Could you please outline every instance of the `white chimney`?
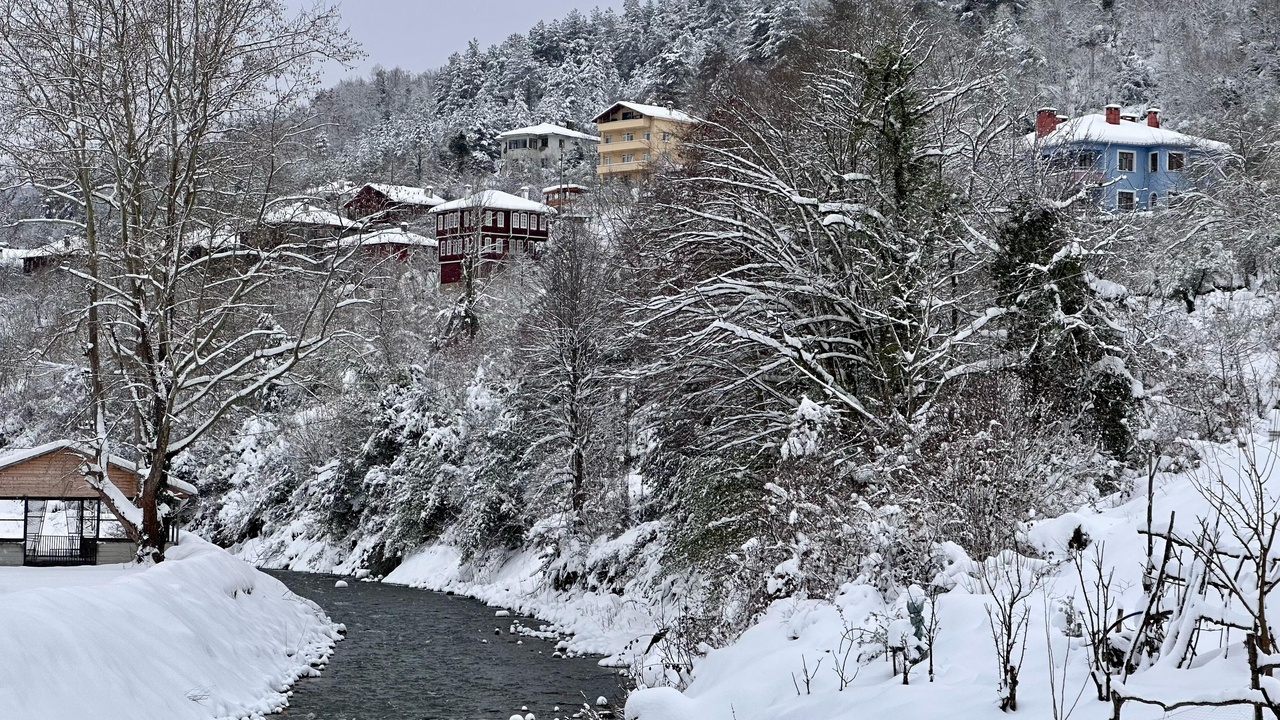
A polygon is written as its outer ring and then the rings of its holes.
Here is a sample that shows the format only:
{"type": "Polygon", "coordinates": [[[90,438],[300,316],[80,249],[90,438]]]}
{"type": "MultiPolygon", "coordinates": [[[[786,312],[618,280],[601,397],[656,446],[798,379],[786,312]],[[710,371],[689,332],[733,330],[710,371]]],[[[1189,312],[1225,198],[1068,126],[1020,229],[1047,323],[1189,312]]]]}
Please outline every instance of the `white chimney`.
{"type": "Polygon", "coordinates": [[[425,193],[429,197],[434,196],[434,187],[429,185],[424,188],[425,193]]]}
{"type": "Polygon", "coordinates": [[[473,190],[473,186],[470,184],[465,184],[463,187],[463,193],[464,197],[468,197],[469,198],[472,194],[473,190]]]}
{"type": "Polygon", "coordinates": [[[520,191],[521,197],[526,200],[530,200],[530,186],[521,186],[520,191]]]}

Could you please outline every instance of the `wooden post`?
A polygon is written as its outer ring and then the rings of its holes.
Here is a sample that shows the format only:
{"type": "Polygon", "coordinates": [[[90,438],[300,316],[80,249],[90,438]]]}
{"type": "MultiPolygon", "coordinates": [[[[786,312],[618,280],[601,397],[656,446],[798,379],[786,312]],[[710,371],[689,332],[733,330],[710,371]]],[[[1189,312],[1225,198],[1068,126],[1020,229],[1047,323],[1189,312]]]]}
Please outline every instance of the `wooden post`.
{"type": "Polygon", "coordinates": [[[23,559],[21,564],[26,565],[28,536],[27,535],[28,529],[29,497],[24,495],[22,499],[23,501],[22,526],[22,545],[21,549],[23,559]]]}

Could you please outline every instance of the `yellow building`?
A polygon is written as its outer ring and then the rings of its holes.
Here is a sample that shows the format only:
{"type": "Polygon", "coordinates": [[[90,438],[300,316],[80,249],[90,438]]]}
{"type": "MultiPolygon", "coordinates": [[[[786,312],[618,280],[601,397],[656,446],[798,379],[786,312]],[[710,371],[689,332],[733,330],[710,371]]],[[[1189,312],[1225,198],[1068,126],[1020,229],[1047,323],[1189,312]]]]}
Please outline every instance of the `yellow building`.
{"type": "Polygon", "coordinates": [[[655,169],[669,163],[680,164],[680,140],[696,120],[683,112],[664,107],[619,101],[594,119],[599,137],[597,174],[603,180],[619,178],[634,182],[644,180],[655,169]]]}

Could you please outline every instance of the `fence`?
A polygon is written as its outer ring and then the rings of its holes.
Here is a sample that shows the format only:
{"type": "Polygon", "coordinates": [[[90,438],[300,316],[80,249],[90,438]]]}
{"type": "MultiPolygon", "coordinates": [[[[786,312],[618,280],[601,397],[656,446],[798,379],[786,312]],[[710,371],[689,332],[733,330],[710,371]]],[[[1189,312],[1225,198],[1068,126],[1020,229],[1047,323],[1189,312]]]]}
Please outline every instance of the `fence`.
{"type": "Polygon", "coordinates": [[[24,564],[30,566],[59,566],[93,564],[97,562],[98,545],[95,539],[76,536],[55,536],[43,535],[26,542],[24,550],[24,564]]]}

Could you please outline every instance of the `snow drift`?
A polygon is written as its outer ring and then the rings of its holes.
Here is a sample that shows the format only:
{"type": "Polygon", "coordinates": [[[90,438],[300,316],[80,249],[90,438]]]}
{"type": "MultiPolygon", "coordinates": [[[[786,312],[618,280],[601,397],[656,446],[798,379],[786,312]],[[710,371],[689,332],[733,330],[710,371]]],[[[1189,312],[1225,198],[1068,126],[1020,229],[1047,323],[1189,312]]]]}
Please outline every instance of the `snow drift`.
{"type": "MultiPolygon", "coordinates": [[[[167,551],[168,561],[145,570],[124,574],[102,585],[37,587],[0,595],[0,715],[6,720],[171,720],[256,717],[284,708],[288,689],[299,677],[314,675],[332,651],[340,630],[317,605],[290,592],[283,584],[203,540],[185,534],[182,544],[167,551]]],[[[5,573],[20,573],[31,569],[13,568],[5,573]]]]}

